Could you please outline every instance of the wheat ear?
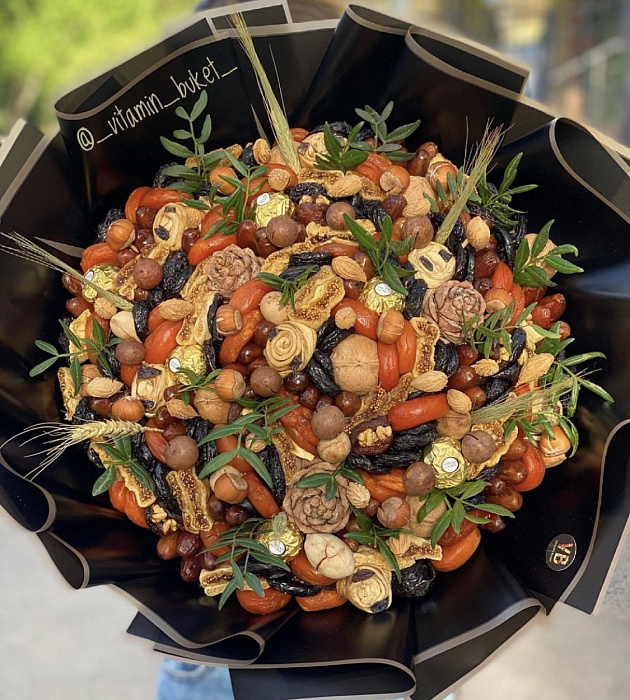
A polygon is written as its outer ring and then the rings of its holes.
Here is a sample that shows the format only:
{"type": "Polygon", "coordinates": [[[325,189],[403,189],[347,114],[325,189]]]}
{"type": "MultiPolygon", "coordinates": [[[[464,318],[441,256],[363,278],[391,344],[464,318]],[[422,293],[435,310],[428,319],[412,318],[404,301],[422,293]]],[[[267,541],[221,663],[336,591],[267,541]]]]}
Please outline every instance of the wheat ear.
{"type": "Polygon", "coordinates": [[[22,437],[27,437],[20,443],[20,447],[40,438],[49,438],[43,443],[48,447],[27,456],[31,457],[46,455],[39,465],[25,475],[27,479],[34,480],[67,449],[86,440],[104,437],[113,440],[119,438],[128,437],[146,431],[158,431],[159,429],[146,427],[138,423],[128,421],[112,420],[103,420],[78,424],[52,423],[42,423],[31,426],[22,431],[5,442],[0,449],[12,440],[22,437]]]}
{"type": "Polygon", "coordinates": [[[133,304],[119,295],[106,290],[92,282],[76,270],[55,256],[21,234],[14,230],[8,231],[0,230],[0,235],[15,245],[13,246],[0,244],[0,250],[14,256],[57,271],[63,273],[67,273],[82,283],[90,287],[117,307],[124,310],[133,310],[133,304]]]}

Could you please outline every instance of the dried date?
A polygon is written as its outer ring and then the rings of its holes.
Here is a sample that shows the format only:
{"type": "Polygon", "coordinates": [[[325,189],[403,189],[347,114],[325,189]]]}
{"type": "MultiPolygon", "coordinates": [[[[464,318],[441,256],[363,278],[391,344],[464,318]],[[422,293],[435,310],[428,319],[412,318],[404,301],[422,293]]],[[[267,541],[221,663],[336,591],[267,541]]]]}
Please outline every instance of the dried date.
{"type": "Polygon", "coordinates": [[[353,452],[360,455],[376,455],[384,452],[391,446],[393,439],[393,433],[389,419],[385,416],[381,416],[370,420],[361,422],[353,428],[350,434],[350,438],[353,452]]]}

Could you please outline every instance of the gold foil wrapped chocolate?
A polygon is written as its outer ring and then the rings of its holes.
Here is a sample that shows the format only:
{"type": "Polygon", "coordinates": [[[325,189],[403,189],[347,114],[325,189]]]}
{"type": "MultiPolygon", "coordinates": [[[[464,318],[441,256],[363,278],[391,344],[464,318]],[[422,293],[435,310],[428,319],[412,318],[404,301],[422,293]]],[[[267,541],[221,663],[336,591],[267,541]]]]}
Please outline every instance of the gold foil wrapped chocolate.
{"type": "Polygon", "coordinates": [[[302,550],[303,536],[294,524],[287,521],[286,514],[281,513],[271,521],[262,525],[256,534],[256,539],[268,549],[271,554],[278,556],[284,560],[289,560],[295,557],[302,550]]]}
{"type": "Polygon", "coordinates": [[[202,347],[197,345],[189,345],[187,346],[178,346],[171,354],[166,364],[168,368],[176,377],[179,383],[186,384],[188,379],[182,374],[177,374],[179,369],[186,369],[198,374],[205,374],[206,370],[206,364],[202,347]]]}
{"type": "Polygon", "coordinates": [[[425,449],[424,456],[424,461],[432,466],[437,476],[436,486],[441,489],[450,488],[459,485],[465,481],[470,470],[470,465],[461,453],[459,442],[450,438],[444,437],[436,440],[425,449]]]}
{"type": "Polygon", "coordinates": [[[358,300],[375,312],[380,313],[385,310],[394,309],[400,311],[404,308],[405,299],[403,295],[395,291],[386,282],[376,277],[368,282],[358,300]]]}
{"type": "Polygon", "coordinates": [[[264,228],[272,218],[281,215],[285,215],[290,216],[294,209],[294,205],[288,196],[280,193],[262,193],[256,200],[256,208],[254,220],[258,228],[264,228]]]}
{"type": "MultiPolygon", "coordinates": [[[[109,264],[96,265],[89,269],[85,274],[85,278],[89,281],[107,291],[113,290],[119,269],[109,264]]],[[[92,287],[84,284],[82,288],[82,295],[85,300],[89,302],[94,302],[98,296],[98,292],[92,287]]]]}

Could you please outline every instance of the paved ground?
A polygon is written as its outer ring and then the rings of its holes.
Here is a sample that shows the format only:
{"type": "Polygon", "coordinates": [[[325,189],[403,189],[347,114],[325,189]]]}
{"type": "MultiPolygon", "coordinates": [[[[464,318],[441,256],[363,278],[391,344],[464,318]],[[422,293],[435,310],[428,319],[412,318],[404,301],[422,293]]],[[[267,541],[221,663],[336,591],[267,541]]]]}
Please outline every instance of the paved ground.
{"type": "MultiPolygon", "coordinates": [[[[147,643],[124,634],[135,613],[132,605],[107,586],[75,592],[68,586],[54,567],[37,538],[19,527],[0,508],[0,526],[3,532],[3,564],[0,572],[0,700],[153,700],[159,659],[147,643]]],[[[457,691],[457,700],[531,700],[538,697],[548,700],[619,700],[630,696],[630,573],[630,549],[629,545],[622,556],[602,611],[598,616],[590,617],[564,606],[558,607],[548,619],[541,616],[504,645],[495,657],[457,691]]]]}

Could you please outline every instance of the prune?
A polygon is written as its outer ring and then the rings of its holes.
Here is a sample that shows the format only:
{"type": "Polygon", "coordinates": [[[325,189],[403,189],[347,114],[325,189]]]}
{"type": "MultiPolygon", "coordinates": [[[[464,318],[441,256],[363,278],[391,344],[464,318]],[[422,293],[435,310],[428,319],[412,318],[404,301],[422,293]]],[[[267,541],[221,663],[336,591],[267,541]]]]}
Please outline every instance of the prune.
{"type": "Polygon", "coordinates": [[[147,297],[146,302],[151,310],[163,302],[167,297],[162,283],[149,291],[147,297]]]}
{"type": "Polygon", "coordinates": [[[374,474],[385,474],[391,471],[390,467],[374,465],[371,458],[366,455],[360,455],[352,451],[345,460],[347,466],[353,469],[361,469],[366,472],[374,474]]]}
{"type": "Polygon", "coordinates": [[[502,468],[500,464],[499,464],[492,467],[488,467],[484,469],[476,476],[474,480],[487,481],[501,473],[502,468]]]}
{"type": "Polygon", "coordinates": [[[98,467],[105,468],[100,457],[96,451],[91,447],[86,448],[86,455],[89,460],[98,467]]]}
{"type": "Polygon", "coordinates": [[[115,221],[126,218],[123,209],[113,208],[108,210],[104,218],[98,226],[96,240],[96,242],[105,242],[109,226],[115,221]]]}
{"type": "Polygon", "coordinates": [[[315,265],[317,266],[330,265],[334,257],[331,253],[321,252],[308,252],[304,253],[292,254],[289,259],[289,267],[296,266],[306,266],[315,265]]]}
{"type": "MultiPolygon", "coordinates": [[[[183,420],[187,435],[193,439],[197,444],[207,435],[210,430],[210,425],[208,421],[200,417],[188,419],[183,420]]],[[[217,456],[218,452],[214,441],[209,441],[199,447],[199,469],[203,468],[204,465],[212,459],[217,456]]]]}
{"type": "Polygon", "coordinates": [[[155,485],[155,495],[158,503],[166,512],[168,516],[173,518],[179,522],[181,519],[181,511],[178,503],[171,491],[168,483],[166,477],[171,470],[165,465],[157,460],[153,460],[150,472],[155,485]]]}
{"type": "Polygon", "coordinates": [[[460,249],[465,236],[465,229],[461,220],[457,220],[444,245],[455,255],[457,250],[460,249]]]}
{"type": "Polygon", "coordinates": [[[317,348],[323,352],[329,355],[340,342],[349,336],[353,332],[349,329],[342,329],[335,326],[333,320],[333,328],[331,329],[318,341],[317,348]]]}
{"type": "MultiPolygon", "coordinates": [[[[331,122],[327,124],[330,130],[334,135],[346,137],[347,138],[352,130],[352,126],[348,122],[342,121],[337,121],[335,122],[331,122]]],[[[311,131],[309,135],[317,133],[324,132],[325,124],[320,124],[311,131]]]]}
{"type": "Polygon", "coordinates": [[[428,288],[426,282],[421,279],[416,279],[410,278],[413,280],[408,289],[408,295],[406,299],[403,314],[406,319],[410,319],[421,315],[421,311],[424,298],[428,288]]]}
{"type": "Polygon", "coordinates": [[[377,230],[381,230],[381,221],[388,216],[380,201],[376,200],[364,200],[363,207],[367,218],[373,223],[377,230]]]}
{"type": "Polygon", "coordinates": [[[513,331],[511,338],[511,351],[509,359],[509,363],[517,361],[525,348],[527,335],[520,326],[513,331]]]}
{"type": "Polygon", "coordinates": [[[437,438],[437,431],[435,422],[431,422],[404,431],[394,432],[393,440],[390,449],[397,452],[420,450],[437,438]]]}
{"type": "Polygon", "coordinates": [[[271,492],[277,504],[281,506],[286,494],[286,481],[284,471],[277,451],[275,447],[271,445],[261,452],[259,456],[267,468],[272,481],[272,487],[271,492]]]}
{"type": "Polygon", "coordinates": [[[303,182],[293,186],[286,191],[286,193],[295,205],[299,204],[302,197],[307,196],[316,197],[322,195],[326,195],[326,190],[322,185],[312,182],[303,182]]]}
{"type": "Polygon", "coordinates": [[[285,280],[294,281],[298,277],[307,272],[309,277],[320,270],[320,265],[314,265],[302,264],[300,265],[291,265],[278,276],[285,280]]]}
{"type": "Polygon", "coordinates": [[[244,498],[243,500],[239,502],[239,506],[246,511],[249,517],[260,517],[259,513],[255,507],[248,498],[244,498]]]}
{"type": "Polygon", "coordinates": [[[442,340],[438,340],[434,350],[435,371],[440,371],[445,373],[449,378],[456,372],[459,367],[459,357],[455,345],[451,344],[445,344],[442,340]]]}
{"type": "Polygon", "coordinates": [[[163,269],[163,286],[166,299],[177,297],[188,279],[194,268],[188,264],[187,255],[181,250],[170,255],[164,264],[163,269]]]}
{"type": "Polygon", "coordinates": [[[174,162],[173,163],[165,164],[158,170],[154,179],[152,187],[157,188],[167,188],[179,180],[179,178],[165,174],[164,170],[174,165],[181,165],[174,162]]]}
{"type": "Polygon", "coordinates": [[[510,384],[514,384],[518,378],[521,369],[520,365],[516,362],[509,362],[493,376],[493,379],[500,379],[508,381],[510,384]]]}
{"type": "Polygon", "coordinates": [[[422,451],[397,451],[395,452],[390,449],[389,451],[382,454],[375,455],[370,457],[373,466],[378,467],[399,468],[405,469],[414,462],[422,460],[422,451]]]}
{"type": "MultiPolygon", "coordinates": [[[[413,274],[412,275],[408,275],[401,278],[401,282],[406,291],[409,292],[412,287],[413,287],[416,280],[413,274]]],[[[413,266],[409,261],[407,261],[400,266],[404,269],[411,272],[415,272],[415,268],[413,266]]]]}
{"type": "Polygon", "coordinates": [[[515,248],[514,241],[507,229],[495,225],[493,233],[497,241],[497,253],[502,261],[506,262],[511,267],[513,266],[515,257],[515,248]]]}
{"type": "Polygon", "coordinates": [[[329,357],[324,353],[316,349],[306,368],[306,370],[312,382],[322,393],[333,397],[340,392],[340,388],[332,378],[332,363],[329,357]]]}
{"type": "Polygon", "coordinates": [[[97,412],[90,408],[88,402],[88,397],[84,397],[79,402],[75,410],[72,420],[73,425],[81,424],[87,422],[99,421],[101,419],[97,412]]]}
{"type": "Polygon", "coordinates": [[[221,296],[217,294],[210,305],[207,312],[207,323],[211,333],[212,339],[216,341],[222,341],[222,336],[218,332],[216,326],[216,314],[219,307],[223,304],[223,300],[221,296]]]}
{"type": "Polygon", "coordinates": [[[238,161],[251,168],[257,166],[258,164],[254,157],[253,150],[253,145],[249,145],[244,148],[241,154],[238,158],[238,161]]]}
{"type": "Polygon", "coordinates": [[[401,570],[401,580],[399,583],[395,575],[392,580],[392,591],[394,596],[407,598],[424,596],[430,591],[436,576],[435,571],[430,563],[426,560],[418,560],[411,566],[401,570]]]}
{"type": "Polygon", "coordinates": [[[511,388],[511,383],[508,381],[492,377],[483,385],[483,389],[486,394],[486,405],[490,405],[507,396],[511,388]]]}
{"type": "Polygon", "coordinates": [[[218,367],[217,356],[217,352],[218,352],[213,343],[212,340],[206,340],[203,344],[203,354],[206,365],[207,371],[210,372],[214,370],[218,367]]]}
{"type": "Polygon", "coordinates": [[[308,583],[286,571],[279,569],[279,573],[267,573],[265,576],[270,586],[280,592],[294,596],[307,597],[313,596],[320,592],[321,587],[308,583]]]}
{"type": "Polygon", "coordinates": [[[133,457],[138,460],[143,467],[148,470],[152,468],[154,460],[155,459],[146,444],[143,433],[138,433],[131,437],[131,448],[133,457]]]}
{"type": "Polygon", "coordinates": [[[132,312],[135,330],[138,337],[141,342],[145,341],[149,334],[148,323],[148,318],[151,307],[148,301],[140,301],[133,304],[132,312]]]}
{"type": "Polygon", "coordinates": [[[152,367],[144,364],[137,370],[137,375],[139,379],[149,379],[157,377],[161,374],[161,370],[155,367],[152,367]]]}
{"type": "Polygon", "coordinates": [[[119,379],[120,375],[121,364],[115,354],[115,349],[108,347],[101,352],[106,362],[101,368],[104,374],[111,379],[119,379]]]}
{"type": "Polygon", "coordinates": [[[514,246],[518,247],[527,233],[528,233],[528,218],[526,213],[521,213],[518,219],[518,222],[515,228],[514,239],[513,237],[514,246]]]}
{"type": "Polygon", "coordinates": [[[466,250],[467,250],[467,264],[465,276],[464,280],[473,284],[475,273],[476,251],[472,246],[468,246],[466,250]]]}

